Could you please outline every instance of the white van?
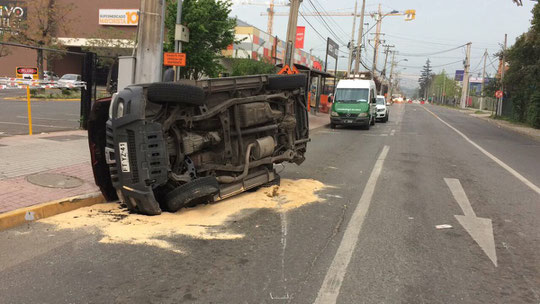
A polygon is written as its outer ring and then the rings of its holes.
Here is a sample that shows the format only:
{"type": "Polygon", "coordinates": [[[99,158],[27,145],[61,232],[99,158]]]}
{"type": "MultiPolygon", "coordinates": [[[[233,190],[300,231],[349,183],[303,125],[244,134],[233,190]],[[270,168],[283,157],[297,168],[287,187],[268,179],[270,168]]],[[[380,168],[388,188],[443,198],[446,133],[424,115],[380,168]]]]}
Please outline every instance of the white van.
{"type": "Polygon", "coordinates": [[[336,87],[333,104],[331,110],[331,127],[334,128],[339,125],[362,126],[366,129],[375,124],[376,116],[376,102],[377,92],[374,80],[358,79],[344,79],[339,81],[336,87]]]}

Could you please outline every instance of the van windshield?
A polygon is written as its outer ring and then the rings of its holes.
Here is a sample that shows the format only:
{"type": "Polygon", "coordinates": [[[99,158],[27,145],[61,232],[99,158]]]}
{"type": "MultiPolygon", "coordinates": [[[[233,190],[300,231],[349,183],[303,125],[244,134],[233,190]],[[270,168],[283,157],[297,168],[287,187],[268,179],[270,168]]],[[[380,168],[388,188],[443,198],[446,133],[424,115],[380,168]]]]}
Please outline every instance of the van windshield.
{"type": "Polygon", "coordinates": [[[335,97],[335,102],[344,102],[355,103],[362,102],[367,103],[369,98],[369,89],[344,88],[339,88],[336,90],[335,97]]]}

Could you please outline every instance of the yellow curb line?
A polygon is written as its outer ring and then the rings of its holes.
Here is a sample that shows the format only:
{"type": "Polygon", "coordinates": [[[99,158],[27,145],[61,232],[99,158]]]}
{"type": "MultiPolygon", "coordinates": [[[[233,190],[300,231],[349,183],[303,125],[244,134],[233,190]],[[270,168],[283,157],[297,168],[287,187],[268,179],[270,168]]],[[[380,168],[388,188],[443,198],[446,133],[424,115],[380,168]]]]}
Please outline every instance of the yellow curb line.
{"type": "Polygon", "coordinates": [[[98,192],[90,194],[66,198],[36,205],[11,211],[6,213],[0,214],[0,231],[4,230],[30,222],[49,217],[77,209],[83,207],[105,202],[104,197],[98,192]]]}

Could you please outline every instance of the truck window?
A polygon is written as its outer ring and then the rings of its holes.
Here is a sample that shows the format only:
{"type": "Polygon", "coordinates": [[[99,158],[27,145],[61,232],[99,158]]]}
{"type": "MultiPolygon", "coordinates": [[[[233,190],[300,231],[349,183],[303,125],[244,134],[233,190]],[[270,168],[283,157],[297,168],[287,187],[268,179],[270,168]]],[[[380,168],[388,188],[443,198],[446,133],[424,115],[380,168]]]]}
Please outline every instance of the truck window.
{"type": "Polygon", "coordinates": [[[369,89],[344,88],[339,88],[336,90],[335,97],[335,102],[351,102],[349,103],[358,102],[368,102],[369,98],[369,89]]]}

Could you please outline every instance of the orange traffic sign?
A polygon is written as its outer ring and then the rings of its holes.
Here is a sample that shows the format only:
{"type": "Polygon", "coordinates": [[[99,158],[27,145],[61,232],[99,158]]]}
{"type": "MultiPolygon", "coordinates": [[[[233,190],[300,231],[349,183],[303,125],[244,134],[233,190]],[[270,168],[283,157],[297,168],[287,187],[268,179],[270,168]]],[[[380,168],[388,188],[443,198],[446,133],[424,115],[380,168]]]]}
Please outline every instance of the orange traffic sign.
{"type": "Polygon", "coordinates": [[[186,66],[186,54],[184,53],[173,53],[168,52],[164,53],[164,65],[167,66],[186,66]]]}

